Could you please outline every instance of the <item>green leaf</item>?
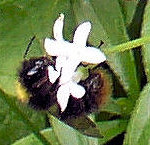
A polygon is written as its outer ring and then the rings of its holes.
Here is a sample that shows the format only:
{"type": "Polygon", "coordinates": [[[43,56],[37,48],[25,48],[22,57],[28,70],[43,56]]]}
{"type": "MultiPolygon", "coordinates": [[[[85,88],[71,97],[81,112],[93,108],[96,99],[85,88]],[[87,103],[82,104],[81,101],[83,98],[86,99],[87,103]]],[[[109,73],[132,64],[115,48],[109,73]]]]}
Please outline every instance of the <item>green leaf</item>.
{"type": "Polygon", "coordinates": [[[138,1],[130,0],[119,0],[120,6],[122,10],[122,14],[123,14],[125,25],[128,26],[131,24],[134,14],[135,13],[138,1]]]}
{"type": "MultiPolygon", "coordinates": [[[[32,133],[33,134],[28,135],[28,136],[21,139],[15,142],[13,145],[43,145],[43,143],[38,139],[36,135],[32,133]]],[[[51,129],[46,129],[42,131],[41,132],[41,133],[48,141],[51,145],[59,145],[59,144],[52,129],[50,128],[51,129]]]]}
{"type": "Polygon", "coordinates": [[[98,123],[98,125],[102,134],[104,135],[104,138],[99,139],[99,145],[102,145],[110,140],[116,136],[120,134],[126,130],[127,122],[126,120],[116,120],[112,121],[103,121],[98,123]]]}
{"type": "Polygon", "coordinates": [[[129,117],[131,112],[132,112],[133,108],[133,105],[130,99],[128,98],[124,98],[126,97],[117,99],[116,104],[118,104],[119,107],[120,105],[120,111],[121,113],[120,114],[125,117],[125,116],[128,117],[129,117]]]}
{"type": "Polygon", "coordinates": [[[0,91],[0,144],[7,145],[5,144],[10,144],[14,142],[16,140],[31,133],[35,133],[41,141],[41,135],[37,132],[40,130],[44,128],[45,126],[45,116],[43,113],[37,112],[33,110],[26,107],[26,106],[21,103],[17,101],[15,97],[11,97],[7,95],[0,91]]]}
{"type": "Polygon", "coordinates": [[[55,134],[58,139],[59,143],[62,145],[88,145],[86,144],[91,145],[98,145],[98,139],[96,138],[86,136],[80,133],[74,129],[65,124],[54,117],[52,116],[50,116],[50,121],[52,125],[53,130],[55,134]]]}
{"type": "Polygon", "coordinates": [[[52,128],[48,128],[50,129],[46,129],[42,131],[41,130],[41,134],[49,141],[51,145],[58,145],[59,144],[58,140],[55,135],[54,130],[53,132],[52,128]]]}
{"type": "MultiPolygon", "coordinates": [[[[98,45],[98,41],[103,40],[106,45],[106,46],[110,46],[119,44],[125,42],[129,40],[128,36],[126,32],[126,28],[124,23],[123,14],[122,14],[120,6],[117,0],[110,1],[108,0],[103,1],[101,0],[95,0],[89,1],[81,0],[77,1],[77,0],[71,3],[73,3],[73,8],[75,17],[78,23],[79,23],[86,20],[91,20],[93,25],[92,33],[89,40],[95,44],[93,45],[98,45]]],[[[115,73],[119,78],[120,81],[129,95],[134,100],[138,97],[139,91],[139,84],[136,73],[136,68],[133,55],[131,51],[125,51],[127,52],[111,54],[107,55],[108,62],[111,67],[115,73]]]]}
{"type": "Polygon", "coordinates": [[[110,97],[108,101],[107,101],[105,105],[104,104],[100,110],[103,112],[112,113],[113,114],[120,115],[121,113],[121,109],[120,105],[118,105],[116,100],[111,97],[110,97]]]}
{"type": "MultiPolygon", "coordinates": [[[[145,68],[146,76],[147,76],[147,80],[150,81],[150,56],[149,58],[150,54],[150,42],[149,44],[143,45],[142,50],[143,60],[145,68]]],[[[146,6],[143,20],[142,35],[143,36],[149,36],[150,34],[150,10],[149,12],[150,8],[150,1],[148,1],[146,6]]]]}
{"type": "Polygon", "coordinates": [[[126,136],[125,137],[124,145],[145,145],[149,144],[150,136],[150,112],[149,114],[150,108],[150,104],[149,106],[150,98],[150,84],[148,84],[144,89],[140,95],[139,100],[137,102],[136,107],[135,107],[129,123],[128,125],[127,132],[126,136]]]}
{"type": "Polygon", "coordinates": [[[43,145],[43,143],[33,134],[30,135],[19,140],[12,144],[13,145],[33,145],[34,144],[39,145],[43,145]]]}

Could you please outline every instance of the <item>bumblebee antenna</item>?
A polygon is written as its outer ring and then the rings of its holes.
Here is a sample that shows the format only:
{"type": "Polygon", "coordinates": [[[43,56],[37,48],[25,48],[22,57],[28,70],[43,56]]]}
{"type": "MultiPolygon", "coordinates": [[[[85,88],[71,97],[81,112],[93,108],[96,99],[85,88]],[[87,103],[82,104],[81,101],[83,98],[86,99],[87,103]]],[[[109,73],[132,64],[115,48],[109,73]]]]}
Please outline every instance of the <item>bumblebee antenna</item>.
{"type": "Polygon", "coordinates": [[[30,47],[32,44],[35,38],[35,35],[31,38],[30,42],[29,42],[25,52],[23,58],[25,59],[29,51],[30,47]]]}
{"type": "Polygon", "coordinates": [[[100,48],[104,43],[101,39],[99,46],[97,47],[100,48]]]}

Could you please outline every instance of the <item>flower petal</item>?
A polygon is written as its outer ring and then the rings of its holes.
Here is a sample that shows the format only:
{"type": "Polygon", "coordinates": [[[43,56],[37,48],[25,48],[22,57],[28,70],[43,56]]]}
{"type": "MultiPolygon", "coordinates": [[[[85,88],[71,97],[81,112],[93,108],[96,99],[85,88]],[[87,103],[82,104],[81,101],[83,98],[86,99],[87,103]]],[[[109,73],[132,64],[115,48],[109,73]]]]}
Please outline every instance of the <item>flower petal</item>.
{"type": "Polygon", "coordinates": [[[69,97],[70,95],[69,88],[69,84],[64,84],[66,85],[61,85],[58,90],[57,93],[57,100],[60,106],[62,112],[66,109],[68,102],[69,97]]]}
{"type": "Polygon", "coordinates": [[[62,48],[62,44],[56,41],[57,40],[51,40],[53,39],[46,38],[44,42],[44,46],[47,53],[52,56],[58,56],[62,54],[63,50],[64,49],[60,49],[62,48]]]}
{"type": "Polygon", "coordinates": [[[62,70],[60,80],[60,84],[64,84],[72,79],[73,76],[76,69],[80,62],[81,61],[77,58],[78,57],[74,58],[70,57],[72,58],[68,58],[66,62],[62,67],[62,70]]]}
{"type": "Polygon", "coordinates": [[[80,85],[78,85],[78,84],[74,82],[70,82],[70,92],[72,96],[78,99],[78,98],[82,98],[83,97],[85,93],[85,89],[80,85]]]}
{"type": "Polygon", "coordinates": [[[75,46],[73,44],[66,41],[59,41],[47,38],[45,38],[44,45],[46,51],[49,55],[54,56],[64,56],[69,57],[67,56],[73,55],[73,50],[75,50],[75,46]]]}
{"type": "Polygon", "coordinates": [[[87,46],[86,51],[85,53],[81,53],[83,54],[81,59],[82,59],[83,62],[91,63],[96,64],[103,62],[107,59],[106,58],[105,54],[98,49],[94,47],[88,47],[87,46]]]}
{"type": "Polygon", "coordinates": [[[64,19],[64,14],[60,14],[59,18],[55,21],[55,23],[53,27],[53,34],[55,39],[58,40],[63,40],[63,33],[64,19]]]}
{"type": "Polygon", "coordinates": [[[85,22],[81,24],[77,27],[77,28],[74,35],[73,42],[73,43],[82,47],[86,46],[87,39],[90,31],[91,29],[91,23],[89,22],[85,22]]]}
{"type": "Polygon", "coordinates": [[[48,73],[49,79],[51,83],[54,83],[59,76],[60,76],[60,72],[55,71],[53,67],[52,66],[48,66],[48,73]]]}
{"type": "Polygon", "coordinates": [[[56,59],[56,63],[55,67],[58,72],[60,72],[63,65],[64,66],[65,65],[67,58],[64,56],[58,56],[56,59]]]}

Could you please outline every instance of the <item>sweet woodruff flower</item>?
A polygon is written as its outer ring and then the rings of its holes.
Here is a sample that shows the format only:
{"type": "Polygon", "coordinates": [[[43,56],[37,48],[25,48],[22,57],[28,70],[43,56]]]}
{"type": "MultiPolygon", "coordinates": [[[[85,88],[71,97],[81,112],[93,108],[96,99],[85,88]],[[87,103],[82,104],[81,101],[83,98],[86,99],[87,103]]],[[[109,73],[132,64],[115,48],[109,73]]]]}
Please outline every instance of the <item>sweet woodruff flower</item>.
{"type": "Polygon", "coordinates": [[[56,56],[56,64],[55,68],[56,70],[51,66],[50,65],[48,69],[49,71],[49,76],[50,82],[54,83],[59,76],[60,76],[60,83],[59,81],[60,86],[57,93],[57,100],[61,108],[62,113],[63,112],[67,106],[68,100],[70,95],[71,95],[76,98],[80,98],[84,96],[85,92],[85,89],[81,86],[77,84],[80,79],[79,77],[77,80],[73,79],[76,74],[77,74],[76,70],[78,65],[82,62],[97,64],[102,62],[106,60],[106,58],[104,54],[98,49],[94,47],[90,47],[86,46],[87,41],[91,28],[91,23],[88,21],[83,23],[78,26],[75,32],[72,43],[65,40],[64,40],[63,36],[64,16],[63,14],[60,14],[59,18],[55,21],[55,23],[53,27],[53,31],[54,39],[45,38],[44,46],[45,48],[47,53],[52,56],[56,56]]]}

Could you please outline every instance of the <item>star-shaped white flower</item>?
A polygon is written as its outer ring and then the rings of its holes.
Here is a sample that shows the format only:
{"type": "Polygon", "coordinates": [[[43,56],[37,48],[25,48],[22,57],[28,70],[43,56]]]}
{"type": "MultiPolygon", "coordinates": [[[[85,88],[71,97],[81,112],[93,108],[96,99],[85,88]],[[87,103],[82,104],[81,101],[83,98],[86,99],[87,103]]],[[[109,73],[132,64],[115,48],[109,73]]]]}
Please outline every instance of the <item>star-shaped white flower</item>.
{"type": "Polygon", "coordinates": [[[70,94],[75,97],[77,98],[81,98],[85,93],[85,91],[83,87],[77,84],[78,83],[73,80],[73,77],[76,73],[77,66],[81,63],[79,62],[84,62],[96,64],[100,63],[106,60],[106,58],[104,54],[98,49],[94,47],[90,47],[86,46],[87,41],[91,28],[91,23],[87,21],[79,25],[76,30],[73,39],[73,43],[68,42],[63,39],[63,35],[64,15],[60,14],[59,18],[56,20],[53,29],[54,40],[52,39],[46,38],[45,41],[44,45],[47,53],[52,56],[57,56],[56,61],[56,72],[50,65],[49,68],[49,79],[53,84],[60,75],[60,71],[61,73],[60,82],[60,86],[57,93],[57,99],[62,111],[64,111],[67,105],[70,94]]]}

